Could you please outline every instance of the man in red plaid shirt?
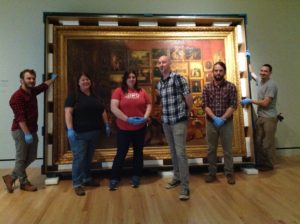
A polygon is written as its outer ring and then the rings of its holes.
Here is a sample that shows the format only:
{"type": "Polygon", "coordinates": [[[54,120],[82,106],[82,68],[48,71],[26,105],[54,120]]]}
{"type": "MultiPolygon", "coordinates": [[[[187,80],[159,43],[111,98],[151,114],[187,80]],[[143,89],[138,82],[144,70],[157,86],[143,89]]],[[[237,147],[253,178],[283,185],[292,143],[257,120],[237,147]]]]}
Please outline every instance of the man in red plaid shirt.
{"type": "Polygon", "coordinates": [[[24,69],[20,74],[21,87],[12,95],[9,102],[14,114],[14,119],[12,125],[12,136],[15,142],[16,150],[16,157],[15,166],[12,174],[3,176],[3,179],[9,193],[13,193],[14,189],[14,183],[17,178],[20,182],[20,188],[25,191],[35,191],[38,189],[27,180],[26,168],[35,160],[37,156],[38,138],[37,134],[38,126],[37,127],[38,114],[37,95],[47,90],[49,85],[51,85],[57,77],[57,74],[52,74],[50,79],[35,87],[36,81],[36,74],[34,70],[28,69],[24,69]]]}
{"type": "Polygon", "coordinates": [[[218,62],[214,64],[213,73],[214,80],[210,83],[206,85],[203,91],[203,108],[205,111],[207,120],[206,127],[208,146],[208,150],[209,174],[206,178],[206,182],[210,183],[216,181],[217,165],[217,153],[218,139],[220,138],[224,153],[224,171],[227,178],[227,182],[230,184],[235,184],[235,180],[233,168],[232,148],[233,126],[233,113],[237,107],[237,91],[235,85],[225,80],[226,66],[223,62],[218,62]]]}

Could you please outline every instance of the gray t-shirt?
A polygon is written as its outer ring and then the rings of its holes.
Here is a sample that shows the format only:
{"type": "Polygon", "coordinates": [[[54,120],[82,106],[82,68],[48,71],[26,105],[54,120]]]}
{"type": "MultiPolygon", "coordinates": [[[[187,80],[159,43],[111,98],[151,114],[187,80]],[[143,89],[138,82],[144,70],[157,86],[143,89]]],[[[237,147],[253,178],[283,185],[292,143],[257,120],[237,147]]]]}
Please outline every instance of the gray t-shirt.
{"type": "Polygon", "coordinates": [[[278,113],[276,108],[277,96],[278,89],[276,83],[271,79],[270,79],[264,83],[261,82],[261,78],[259,76],[258,79],[259,88],[257,96],[258,100],[261,100],[265,98],[266,97],[271,97],[272,99],[271,103],[266,107],[258,106],[257,111],[257,115],[263,117],[271,118],[272,117],[276,117],[278,113]]]}

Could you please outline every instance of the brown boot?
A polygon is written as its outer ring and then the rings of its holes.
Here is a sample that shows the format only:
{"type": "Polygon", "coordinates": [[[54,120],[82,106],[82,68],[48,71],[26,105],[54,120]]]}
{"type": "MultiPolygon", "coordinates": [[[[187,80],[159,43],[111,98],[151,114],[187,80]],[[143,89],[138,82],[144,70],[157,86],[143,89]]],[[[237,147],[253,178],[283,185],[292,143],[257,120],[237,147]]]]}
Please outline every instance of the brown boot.
{"type": "Polygon", "coordinates": [[[234,174],[228,174],[226,175],[227,179],[227,183],[232,185],[236,183],[234,174]]]}
{"type": "Polygon", "coordinates": [[[7,190],[9,193],[13,193],[14,189],[13,185],[14,186],[15,179],[10,175],[6,175],[2,177],[6,186],[7,190]]]}
{"type": "Polygon", "coordinates": [[[26,191],[32,192],[37,191],[37,187],[33,185],[29,182],[27,182],[25,183],[20,185],[20,189],[26,191]]]}
{"type": "Polygon", "coordinates": [[[74,190],[76,194],[76,195],[80,196],[84,196],[85,195],[85,191],[83,187],[81,186],[77,187],[75,187],[74,190]]]}

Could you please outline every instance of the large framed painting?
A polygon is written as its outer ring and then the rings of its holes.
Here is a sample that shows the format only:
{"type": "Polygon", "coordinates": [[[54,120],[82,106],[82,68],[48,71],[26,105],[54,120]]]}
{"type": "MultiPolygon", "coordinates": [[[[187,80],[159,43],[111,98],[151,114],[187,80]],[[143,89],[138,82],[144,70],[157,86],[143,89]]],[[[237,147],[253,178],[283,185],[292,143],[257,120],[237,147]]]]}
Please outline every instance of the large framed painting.
{"type": "MultiPolygon", "coordinates": [[[[185,77],[189,84],[194,101],[188,124],[187,145],[188,158],[201,158],[206,157],[207,147],[205,128],[206,124],[205,115],[202,107],[202,92],[204,84],[212,80],[212,64],[221,60],[227,64],[227,79],[237,85],[238,93],[240,98],[240,80],[237,63],[237,49],[235,27],[120,27],[76,26],[55,26],[53,32],[53,71],[61,75],[53,87],[53,151],[52,160],[53,164],[60,164],[71,163],[72,157],[65,130],[64,111],[64,102],[68,94],[76,89],[76,78],[82,72],[88,73],[93,79],[97,96],[102,99],[108,112],[113,131],[111,137],[106,137],[104,131],[100,134],[94,159],[98,162],[108,162],[113,160],[116,152],[116,134],[115,117],[110,111],[111,92],[119,86],[123,73],[130,68],[136,69],[140,86],[146,90],[152,98],[153,108],[151,116],[151,122],[147,129],[145,140],[144,156],[145,160],[158,160],[170,159],[170,155],[164,134],[162,130],[160,100],[155,91],[155,87],[160,78],[160,74],[157,65],[158,58],[162,55],[168,55],[172,61],[172,69],[185,77]]],[[[234,115],[233,155],[243,157],[246,153],[242,109],[239,106],[234,115]]],[[[222,156],[221,146],[218,152],[222,156]]],[[[129,156],[133,155],[130,150],[129,156]]]]}

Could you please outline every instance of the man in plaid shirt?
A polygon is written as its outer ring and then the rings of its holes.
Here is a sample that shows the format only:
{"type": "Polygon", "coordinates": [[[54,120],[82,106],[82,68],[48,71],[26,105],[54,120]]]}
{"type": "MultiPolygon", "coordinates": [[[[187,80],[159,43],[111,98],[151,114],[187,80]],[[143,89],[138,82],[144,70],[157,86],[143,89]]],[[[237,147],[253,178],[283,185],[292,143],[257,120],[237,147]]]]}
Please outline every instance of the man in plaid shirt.
{"type": "Polygon", "coordinates": [[[233,168],[232,147],[233,125],[233,114],[237,106],[237,91],[235,85],[225,80],[226,66],[223,62],[218,62],[214,64],[213,73],[214,80],[205,86],[203,92],[203,109],[205,110],[207,119],[206,126],[206,130],[208,145],[208,151],[209,173],[206,179],[207,184],[216,180],[217,166],[217,155],[218,139],[220,138],[224,153],[224,171],[227,178],[227,182],[230,184],[235,184],[235,180],[233,168]]]}
{"type": "Polygon", "coordinates": [[[12,95],[9,102],[14,114],[14,119],[12,125],[12,136],[15,142],[16,150],[16,157],[15,166],[12,174],[3,176],[3,179],[9,193],[13,193],[14,189],[14,183],[18,178],[20,182],[20,189],[26,191],[35,191],[37,190],[36,186],[32,185],[27,178],[26,169],[37,157],[38,137],[36,132],[38,128],[37,124],[38,114],[37,95],[47,90],[49,85],[51,85],[57,77],[57,74],[52,74],[50,79],[35,87],[36,75],[35,70],[29,69],[25,69],[20,74],[21,87],[12,95]]]}
{"type": "Polygon", "coordinates": [[[162,76],[157,85],[157,90],[161,98],[162,112],[162,120],[164,132],[169,145],[173,164],[174,176],[171,182],[166,185],[166,189],[171,189],[181,184],[181,190],[179,198],[181,200],[189,200],[189,170],[185,147],[186,143],[187,127],[188,119],[192,104],[192,96],[191,96],[187,81],[181,76],[171,71],[171,62],[168,56],[162,56],[159,58],[158,65],[162,76]]]}

